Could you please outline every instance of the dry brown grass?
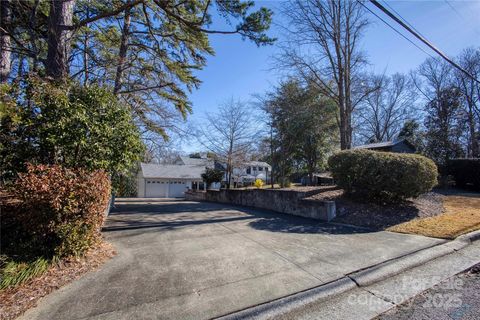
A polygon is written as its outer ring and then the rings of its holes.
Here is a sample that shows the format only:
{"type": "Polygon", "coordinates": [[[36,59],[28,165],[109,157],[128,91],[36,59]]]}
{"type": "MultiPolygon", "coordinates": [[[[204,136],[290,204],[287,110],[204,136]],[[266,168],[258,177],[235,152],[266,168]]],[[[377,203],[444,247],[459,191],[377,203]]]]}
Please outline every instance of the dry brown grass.
{"type": "Polygon", "coordinates": [[[480,195],[476,194],[457,194],[444,196],[444,202],[445,212],[438,216],[416,219],[390,227],[386,230],[397,232],[404,233],[416,234],[433,237],[451,239],[463,234],[480,229],[480,195]]]}
{"type": "Polygon", "coordinates": [[[98,246],[90,250],[81,258],[67,258],[51,266],[45,273],[38,277],[30,280],[25,283],[18,286],[0,291],[0,319],[5,320],[15,319],[27,310],[35,306],[39,299],[45,296],[55,290],[77,279],[87,272],[96,269],[116,254],[111,244],[102,241],[98,246]]]}

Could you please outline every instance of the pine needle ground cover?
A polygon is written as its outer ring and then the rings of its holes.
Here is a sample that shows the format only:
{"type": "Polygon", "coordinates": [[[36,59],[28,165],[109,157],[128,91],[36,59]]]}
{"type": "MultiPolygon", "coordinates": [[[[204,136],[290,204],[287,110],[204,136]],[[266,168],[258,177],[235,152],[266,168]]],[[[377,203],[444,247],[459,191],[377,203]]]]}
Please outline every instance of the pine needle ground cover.
{"type": "Polygon", "coordinates": [[[476,230],[480,230],[480,194],[475,194],[467,194],[445,195],[443,200],[445,211],[443,214],[431,217],[421,218],[416,219],[393,226],[386,230],[403,233],[416,234],[433,237],[449,239],[453,239],[458,236],[476,230]]]}

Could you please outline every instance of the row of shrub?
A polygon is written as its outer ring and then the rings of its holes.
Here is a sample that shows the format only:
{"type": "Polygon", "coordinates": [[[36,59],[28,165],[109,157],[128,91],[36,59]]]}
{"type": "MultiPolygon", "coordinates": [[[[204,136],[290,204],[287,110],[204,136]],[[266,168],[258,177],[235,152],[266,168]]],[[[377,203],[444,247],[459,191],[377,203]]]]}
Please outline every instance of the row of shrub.
{"type": "Polygon", "coordinates": [[[475,190],[480,191],[480,158],[473,159],[452,159],[447,162],[446,173],[450,175],[454,178],[456,186],[462,188],[472,188],[475,190]]]}
{"type": "Polygon", "coordinates": [[[342,188],[349,194],[357,196],[369,201],[382,202],[398,202],[411,197],[416,197],[423,193],[430,191],[437,183],[437,167],[433,161],[421,155],[381,152],[366,150],[344,150],[330,157],[328,162],[333,176],[338,186],[342,188]]]}
{"type": "Polygon", "coordinates": [[[12,257],[21,257],[27,260],[42,256],[47,258],[80,255],[94,245],[101,237],[100,230],[104,220],[110,197],[110,182],[106,173],[102,170],[94,171],[88,171],[84,169],[69,169],[56,165],[28,165],[27,172],[21,173],[9,190],[15,200],[5,204],[2,213],[1,235],[2,253],[12,257]]]}
{"type": "Polygon", "coordinates": [[[84,86],[74,81],[52,82],[32,73],[10,84],[4,83],[0,84],[0,188],[1,249],[0,256],[0,287],[15,285],[42,272],[52,259],[82,254],[100,240],[100,229],[104,219],[111,192],[110,178],[118,194],[133,195],[135,174],[132,167],[140,158],[144,150],[140,132],[134,121],[132,109],[113,94],[111,88],[94,85],[84,86]],[[8,190],[2,190],[5,185],[9,185],[8,190]],[[44,164],[34,166],[27,163],[44,164]]]}

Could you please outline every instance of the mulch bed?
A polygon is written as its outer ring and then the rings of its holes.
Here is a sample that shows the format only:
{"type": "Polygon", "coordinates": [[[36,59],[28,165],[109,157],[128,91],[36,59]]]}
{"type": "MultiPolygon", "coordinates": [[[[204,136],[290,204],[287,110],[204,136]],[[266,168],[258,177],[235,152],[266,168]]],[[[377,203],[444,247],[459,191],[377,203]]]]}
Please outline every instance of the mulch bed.
{"type": "Polygon", "coordinates": [[[410,199],[401,204],[393,205],[383,205],[360,202],[345,196],[343,190],[339,189],[336,190],[329,190],[312,196],[307,199],[321,201],[330,200],[336,202],[337,216],[332,222],[342,223],[365,227],[377,230],[383,230],[389,227],[415,218],[436,216],[444,212],[442,197],[440,193],[430,192],[423,195],[416,199],[410,199]]]}
{"type": "MultiPolygon", "coordinates": [[[[289,187],[283,187],[283,188],[277,185],[276,185],[274,189],[273,190],[277,191],[286,191],[305,192],[316,191],[323,192],[338,189],[338,187],[334,185],[313,186],[293,185],[289,187]]],[[[256,190],[257,188],[253,186],[247,186],[249,187],[240,188],[236,188],[232,190],[252,190],[250,189],[256,190]]],[[[266,190],[272,190],[270,185],[267,184],[261,189],[266,190]]]]}
{"type": "Polygon", "coordinates": [[[7,320],[14,319],[22,314],[27,310],[35,306],[40,298],[77,279],[86,273],[99,267],[116,254],[113,248],[108,242],[103,242],[95,248],[86,253],[84,257],[65,259],[56,264],[51,266],[44,274],[21,285],[0,291],[0,319],[7,320]]]}
{"type": "Polygon", "coordinates": [[[327,185],[323,186],[296,186],[281,188],[277,190],[289,190],[302,192],[315,191],[327,192],[327,191],[338,190],[338,187],[333,185],[327,185]]]}

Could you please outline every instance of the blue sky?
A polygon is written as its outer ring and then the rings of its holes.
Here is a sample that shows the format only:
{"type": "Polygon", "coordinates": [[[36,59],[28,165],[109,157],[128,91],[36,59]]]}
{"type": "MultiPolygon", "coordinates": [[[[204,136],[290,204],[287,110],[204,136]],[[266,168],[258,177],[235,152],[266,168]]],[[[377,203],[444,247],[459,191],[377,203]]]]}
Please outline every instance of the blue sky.
{"type": "MultiPolygon", "coordinates": [[[[216,53],[215,56],[209,57],[207,66],[196,74],[203,81],[201,87],[190,95],[193,106],[193,113],[189,118],[190,123],[201,123],[206,112],[215,112],[220,103],[232,97],[244,100],[252,100],[252,95],[265,93],[275,85],[280,77],[279,72],[271,69],[271,58],[277,51],[276,46],[258,47],[248,40],[244,41],[237,35],[213,35],[209,38],[216,53]]],[[[387,1],[389,5],[433,43],[449,56],[455,56],[463,49],[470,46],[480,47],[480,1],[450,1],[387,1]]],[[[371,71],[383,73],[407,72],[415,68],[428,57],[428,56],[392,30],[368,12],[367,17],[372,21],[364,36],[362,46],[368,57],[371,71]]],[[[281,5],[281,1],[256,1],[256,5],[269,7],[276,13],[273,18],[278,25],[283,22],[277,8],[281,5]]],[[[415,39],[372,5],[367,3],[369,8],[410,38],[415,39]]],[[[194,141],[181,144],[186,153],[201,149],[194,141]]],[[[219,16],[214,18],[214,28],[225,27],[219,16]]],[[[269,35],[279,37],[278,27],[273,27],[269,35]]],[[[416,40],[412,40],[429,52],[435,56],[433,52],[416,40]]]]}

